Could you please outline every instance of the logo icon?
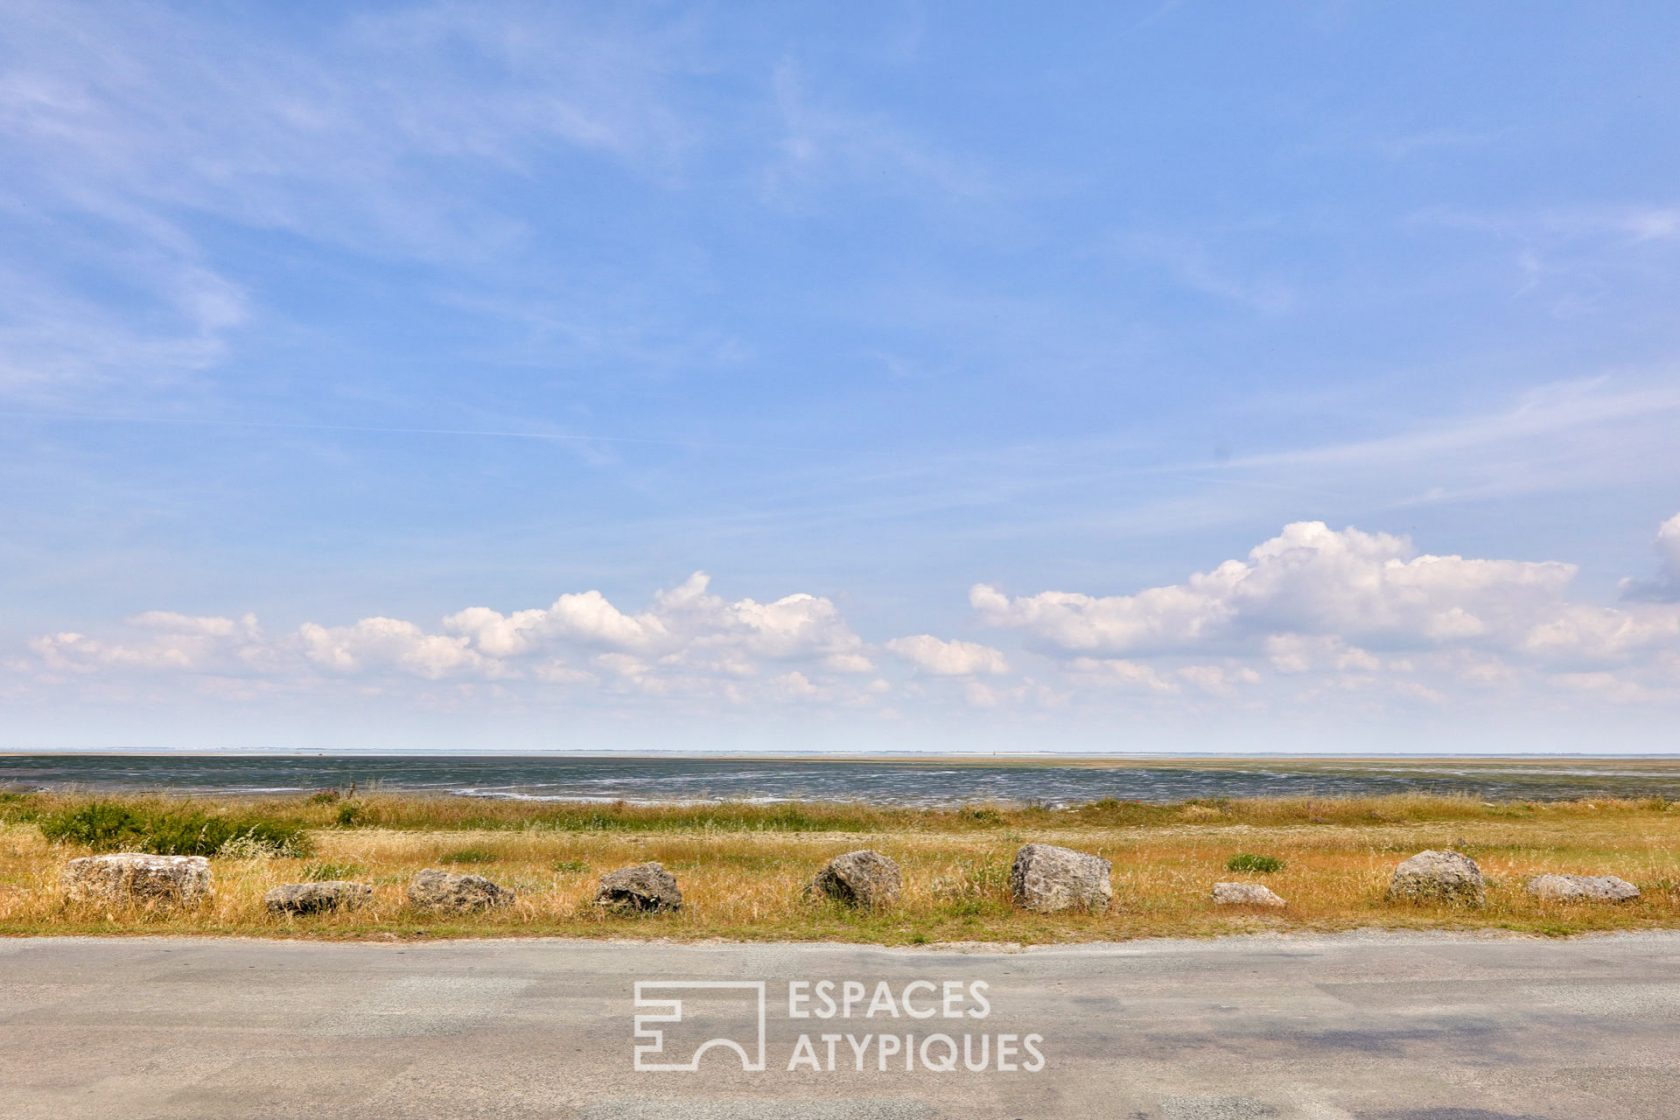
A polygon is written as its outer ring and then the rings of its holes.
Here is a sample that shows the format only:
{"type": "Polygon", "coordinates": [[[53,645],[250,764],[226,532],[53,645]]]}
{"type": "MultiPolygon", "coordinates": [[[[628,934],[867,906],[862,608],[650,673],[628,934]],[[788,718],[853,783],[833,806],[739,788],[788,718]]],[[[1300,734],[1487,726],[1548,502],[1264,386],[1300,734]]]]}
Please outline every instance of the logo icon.
{"type": "Polygon", "coordinates": [[[637,981],[634,986],[633,1067],[637,1072],[698,1072],[702,1057],[713,1048],[733,1051],[740,1059],[743,1072],[763,1072],[766,1067],[766,983],[762,981],[637,981]],[[725,1015],[738,1030],[723,1034],[718,1032],[717,1018],[725,1015]],[[684,1034],[701,1038],[692,1049],[679,1049],[684,1034]],[[668,1036],[673,1036],[673,1045],[667,1049],[668,1036]],[[685,1025],[695,1029],[685,1032],[679,1029],[685,1025]]]}

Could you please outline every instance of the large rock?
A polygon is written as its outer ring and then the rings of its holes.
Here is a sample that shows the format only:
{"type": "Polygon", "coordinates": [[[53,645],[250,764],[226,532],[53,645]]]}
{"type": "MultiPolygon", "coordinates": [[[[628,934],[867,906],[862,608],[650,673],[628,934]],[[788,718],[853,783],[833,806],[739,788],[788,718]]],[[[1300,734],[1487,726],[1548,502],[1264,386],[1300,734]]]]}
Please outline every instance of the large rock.
{"type": "Polygon", "coordinates": [[[1628,882],[1615,876],[1591,876],[1556,874],[1543,874],[1527,880],[1526,890],[1537,898],[1548,901],[1624,902],[1640,898],[1640,889],[1628,882]]]}
{"type": "Polygon", "coordinates": [[[618,912],[671,912],[681,910],[682,896],[676,878],[659,863],[651,862],[613,871],[602,876],[594,902],[598,906],[618,912]]]}
{"type": "Polygon", "coordinates": [[[336,880],[281,885],[266,892],[265,907],[273,913],[310,914],[343,909],[347,910],[357,908],[371,899],[373,887],[364,883],[336,880]]]}
{"type": "Polygon", "coordinates": [[[79,902],[128,903],[187,906],[200,903],[213,893],[210,862],[203,856],[173,856],[132,853],[119,853],[71,859],[61,872],[61,882],[70,900],[79,902]]]}
{"type": "Polygon", "coordinates": [[[1113,898],[1109,878],[1112,868],[1110,861],[1096,856],[1052,845],[1034,843],[1025,845],[1017,853],[1010,873],[1010,888],[1014,902],[1024,909],[1045,913],[1076,909],[1105,912],[1113,898]]]}
{"type": "Polygon", "coordinates": [[[452,873],[439,869],[426,869],[417,873],[411,878],[407,891],[409,902],[418,909],[445,912],[473,912],[509,904],[515,897],[514,892],[478,875],[452,873]]]}
{"type": "Polygon", "coordinates": [[[1258,906],[1278,908],[1286,906],[1285,900],[1264,885],[1244,882],[1221,882],[1213,884],[1212,897],[1216,905],[1258,906]]]}
{"type": "Polygon", "coordinates": [[[811,890],[851,906],[869,909],[884,909],[896,903],[902,890],[902,878],[899,866],[890,858],[872,850],[857,850],[835,857],[817,875],[811,885],[811,890]]]}
{"type": "Polygon", "coordinates": [[[1478,866],[1472,859],[1460,853],[1451,851],[1426,850],[1407,859],[1395,869],[1387,892],[1389,900],[1479,906],[1485,903],[1485,882],[1478,866]]]}

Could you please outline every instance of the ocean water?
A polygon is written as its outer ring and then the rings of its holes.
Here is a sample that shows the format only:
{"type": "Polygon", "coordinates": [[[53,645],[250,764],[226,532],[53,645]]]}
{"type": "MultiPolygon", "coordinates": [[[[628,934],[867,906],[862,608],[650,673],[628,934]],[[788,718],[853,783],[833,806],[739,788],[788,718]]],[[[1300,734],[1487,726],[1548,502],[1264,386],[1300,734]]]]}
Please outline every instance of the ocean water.
{"type": "Polygon", "coordinates": [[[1417,792],[1465,794],[1489,800],[1659,796],[1680,800],[1680,760],[1560,760],[1552,762],[1345,760],[1307,762],[1258,759],[1134,762],[1110,767],[1039,762],[1015,764],[914,760],[712,759],[654,757],[412,756],[235,756],[56,755],[0,757],[0,787],[17,789],[160,790],[209,793],[280,794],[348,787],[492,798],[610,802],[857,801],[888,805],[931,806],[993,801],[1073,804],[1109,798],[1160,802],[1215,797],[1370,795],[1417,792]]]}

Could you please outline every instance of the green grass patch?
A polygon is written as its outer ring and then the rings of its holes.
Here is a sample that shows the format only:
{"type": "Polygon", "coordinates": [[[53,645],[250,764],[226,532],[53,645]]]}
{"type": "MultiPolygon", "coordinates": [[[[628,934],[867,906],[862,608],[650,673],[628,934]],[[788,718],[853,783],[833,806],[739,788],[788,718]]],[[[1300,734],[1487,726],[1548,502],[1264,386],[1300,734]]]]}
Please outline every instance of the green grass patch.
{"type": "Polygon", "coordinates": [[[1248,872],[1268,874],[1283,870],[1287,863],[1281,859],[1267,855],[1251,853],[1238,853],[1228,859],[1226,865],[1227,870],[1235,872],[1248,872]]]}

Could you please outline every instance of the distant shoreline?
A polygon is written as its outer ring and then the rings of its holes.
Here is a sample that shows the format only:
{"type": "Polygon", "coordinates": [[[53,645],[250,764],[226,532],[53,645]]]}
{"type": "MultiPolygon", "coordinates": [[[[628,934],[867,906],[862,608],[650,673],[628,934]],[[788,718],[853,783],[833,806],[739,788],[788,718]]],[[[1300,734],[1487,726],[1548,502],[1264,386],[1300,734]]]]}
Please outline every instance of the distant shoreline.
{"type": "Polygon", "coordinates": [[[1264,764],[1305,767],[1343,763],[1429,766],[1452,765],[1552,765],[1564,762],[1579,765],[1640,763],[1665,768],[1680,768],[1680,754],[1447,754],[1443,755],[1365,754],[1269,754],[1265,753],[1078,755],[1041,754],[835,753],[570,752],[420,751],[299,751],[99,750],[0,750],[0,758],[85,758],[275,760],[526,760],[629,762],[643,761],[805,763],[900,765],[934,764],[948,766],[1037,766],[1111,768],[1264,764]]]}

